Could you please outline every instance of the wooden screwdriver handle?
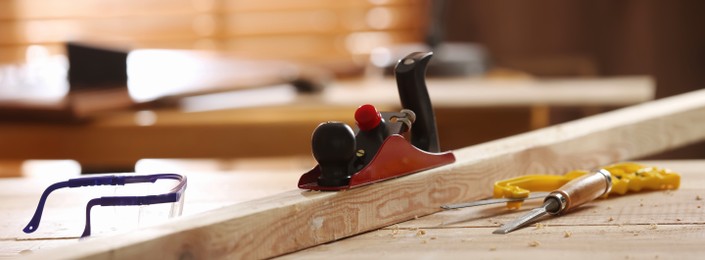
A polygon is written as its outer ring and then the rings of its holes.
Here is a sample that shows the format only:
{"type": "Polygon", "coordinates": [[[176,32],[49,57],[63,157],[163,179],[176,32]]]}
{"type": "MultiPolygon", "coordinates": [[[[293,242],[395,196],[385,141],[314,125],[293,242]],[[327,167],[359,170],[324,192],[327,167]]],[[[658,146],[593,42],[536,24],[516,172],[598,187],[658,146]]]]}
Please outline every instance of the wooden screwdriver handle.
{"type": "Polygon", "coordinates": [[[557,190],[552,192],[547,196],[546,200],[555,199],[560,202],[560,207],[558,210],[548,213],[557,214],[566,211],[593,200],[609,192],[611,188],[612,181],[610,172],[604,169],[597,170],[598,171],[584,175],[578,178],[572,180],[561,187],[557,190]]]}

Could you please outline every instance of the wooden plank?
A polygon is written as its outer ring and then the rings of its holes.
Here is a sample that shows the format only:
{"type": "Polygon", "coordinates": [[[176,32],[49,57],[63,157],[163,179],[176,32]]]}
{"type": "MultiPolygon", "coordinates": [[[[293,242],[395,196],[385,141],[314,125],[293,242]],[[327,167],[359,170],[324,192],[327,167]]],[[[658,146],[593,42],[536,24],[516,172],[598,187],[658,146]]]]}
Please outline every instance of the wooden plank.
{"type": "Polygon", "coordinates": [[[441,212],[361,235],[287,255],[282,259],[319,259],[332,255],[358,259],[375,255],[387,258],[403,258],[409,256],[437,259],[478,257],[485,258],[513,258],[522,257],[537,258],[547,256],[580,259],[596,257],[596,248],[600,259],[623,259],[628,257],[640,259],[666,258],[683,259],[702,255],[704,248],[696,246],[705,243],[705,200],[696,198],[704,196],[705,175],[702,170],[705,165],[703,160],[686,161],[664,161],[642,162],[645,164],[668,168],[681,173],[682,185],[678,190],[646,192],[621,196],[614,196],[585,205],[569,214],[542,220],[540,226],[528,227],[506,235],[491,234],[499,225],[526,213],[531,208],[540,205],[541,201],[535,201],[518,211],[509,211],[502,205],[491,205],[441,212]],[[533,247],[528,244],[534,241],[540,243],[533,247]]]}
{"type": "Polygon", "coordinates": [[[455,151],[458,159],[456,163],[396,179],[343,192],[312,192],[297,190],[216,210],[190,217],[183,217],[162,225],[112,237],[87,240],[79,245],[41,252],[31,255],[37,259],[54,258],[98,258],[102,259],[145,258],[263,258],[275,256],[332,241],[439,211],[439,204],[473,200],[488,196],[490,192],[480,187],[488,187],[492,181],[533,172],[561,173],[576,168],[592,168],[612,162],[648,155],[705,139],[705,89],[611,112],[455,151]]]}

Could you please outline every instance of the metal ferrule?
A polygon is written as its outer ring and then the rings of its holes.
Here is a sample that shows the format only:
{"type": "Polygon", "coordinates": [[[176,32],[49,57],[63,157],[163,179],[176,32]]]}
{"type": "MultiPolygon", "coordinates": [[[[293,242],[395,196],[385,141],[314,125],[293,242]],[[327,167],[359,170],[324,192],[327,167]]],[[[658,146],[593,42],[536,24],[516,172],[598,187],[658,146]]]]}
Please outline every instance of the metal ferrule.
{"type": "Polygon", "coordinates": [[[604,176],[607,183],[607,187],[604,193],[602,195],[607,194],[611,191],[612,187],[612,179],[611,174],[608,170],[604,169],[599,169],[601,170],[596,171],[604,176]]]}
{"type": "Polygon", "coordinates": [[[558,202],[560,207],[556,210],[552,211],[547,210],[548,214],[554,215],[558,214],[564,210],[567,206],[568,202],[568,198],[563,194],[559,192],[552,192],[544,198],[544,203],[549,200],[554,200],[558,202]]]}

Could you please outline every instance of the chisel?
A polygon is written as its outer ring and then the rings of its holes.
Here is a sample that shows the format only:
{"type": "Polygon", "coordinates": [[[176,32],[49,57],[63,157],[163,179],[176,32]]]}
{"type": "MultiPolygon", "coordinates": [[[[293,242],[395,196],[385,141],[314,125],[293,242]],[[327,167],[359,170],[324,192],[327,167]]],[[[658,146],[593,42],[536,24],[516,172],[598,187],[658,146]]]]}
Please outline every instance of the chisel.
{"type": "Polygon", "coordinates": [[[541,207],[533,209],[523,216],[511,222],[507,223],[492,233],[496,234],[506,234],[531,223],[546,214],[555,215],[565,212],[595,199],[608,193],[612,186],[612,180],[610,172],[604,169],[601,169],[597,171],[572,180],[556,190],[549,193],[544,200],[544,204],[541,207]]]}

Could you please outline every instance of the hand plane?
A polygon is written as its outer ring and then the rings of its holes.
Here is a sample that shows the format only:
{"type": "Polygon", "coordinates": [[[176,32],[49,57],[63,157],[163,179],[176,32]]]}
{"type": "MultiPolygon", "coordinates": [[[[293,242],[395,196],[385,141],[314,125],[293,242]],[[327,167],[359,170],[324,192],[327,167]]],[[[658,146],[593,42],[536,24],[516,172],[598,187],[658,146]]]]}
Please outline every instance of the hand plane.
{"type": "Polygon", "coordinates": [[[454,162],[455,158],[452,152],[441,152],[439,142],[435,118],[425,82],[425,72],[432,53],[414,52],[399,61],[394,70],[400,99],[403,109],[399,112],[378,112],[374,106],[367,104],[360,106],[355,112],[356,130],[344,123],[332,121],[321,123],[314,131],[312,137],[312,153],[318,165],[300,177],[298,187],[302,189],[330,191],[344,190],[410,174],[454,162]]]}

